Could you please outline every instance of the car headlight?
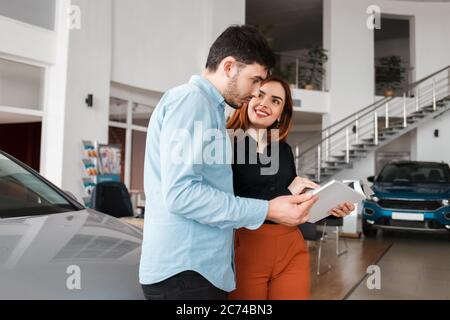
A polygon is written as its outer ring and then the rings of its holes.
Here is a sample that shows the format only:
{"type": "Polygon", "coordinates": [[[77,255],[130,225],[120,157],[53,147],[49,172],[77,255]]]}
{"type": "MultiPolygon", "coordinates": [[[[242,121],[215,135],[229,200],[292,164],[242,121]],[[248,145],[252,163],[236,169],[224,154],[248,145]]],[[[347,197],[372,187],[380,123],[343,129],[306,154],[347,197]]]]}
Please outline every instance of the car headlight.
{"type": "Polygon", "coordinates": [[[447,206],[450,205],[450,200],[446,199],[443,199],[445,200],[441,200],[443,201],[441,202],[443,206],[447,206]]]}
{"type": "Polygon", "coordinates": [[[370,195],[368,198],[369,200],[375,202],[379,202],[379,198],[374,195],[370,195]]]}

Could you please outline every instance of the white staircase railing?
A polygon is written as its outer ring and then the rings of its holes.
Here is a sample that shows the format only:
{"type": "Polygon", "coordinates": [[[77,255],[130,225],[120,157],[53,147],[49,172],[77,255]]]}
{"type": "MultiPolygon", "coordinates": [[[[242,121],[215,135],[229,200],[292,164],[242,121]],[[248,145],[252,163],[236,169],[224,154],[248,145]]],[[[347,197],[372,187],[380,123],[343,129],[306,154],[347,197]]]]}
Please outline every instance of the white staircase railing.
{"type": "Polygon", "coordinates": [[[310,148],[301,151],[300,145],[293,146],[297,169],[299,175],[314,177],[316,181],[321,182],[325,176],[330,176],[335,172],[350,165],[352,160],[367,151],[368,146],[376,147],[380,143],[380,139],[384,139],[395,132],[395,130],[405,128],[412,124],[423,116],[422,112],[424,108],[433,111],[437,110],[439,101],[450,96],[450,65],[426,77],[407,86],[401,97],[385,97],[330,126],[322,130],[322,139],[310,148]]]}

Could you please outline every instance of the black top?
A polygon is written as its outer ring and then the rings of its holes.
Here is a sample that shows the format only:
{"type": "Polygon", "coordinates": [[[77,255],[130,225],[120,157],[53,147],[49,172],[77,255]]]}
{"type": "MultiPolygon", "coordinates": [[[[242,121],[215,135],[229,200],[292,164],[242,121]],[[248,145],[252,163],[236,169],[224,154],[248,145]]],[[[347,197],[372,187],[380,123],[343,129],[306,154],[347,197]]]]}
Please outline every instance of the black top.
{"type": "Polygon", "coordinates": [[[252,138],[248,136],[238,142],[234,142],[234,161],[232,166],[233,172],[233,176],[234,192],[236,196],[266,200],[271,200],[279,196],[288,195],[292,195],[288,188],[297,175],[295,165],[294,156],[290,146],[285,142],[278,143],[279,149],[269,144],[264,150],[263,154],[257,153],[257,142],[252,138]],[[279,156],[277,161],[275,152],[278,152],[279,156]],[[262,169],[268,170],[266,173],[262,169]],[[240,153],[239,150],[245,151],[240,153]],[[270,156],[274,154],[273,158],[270,156]]]}

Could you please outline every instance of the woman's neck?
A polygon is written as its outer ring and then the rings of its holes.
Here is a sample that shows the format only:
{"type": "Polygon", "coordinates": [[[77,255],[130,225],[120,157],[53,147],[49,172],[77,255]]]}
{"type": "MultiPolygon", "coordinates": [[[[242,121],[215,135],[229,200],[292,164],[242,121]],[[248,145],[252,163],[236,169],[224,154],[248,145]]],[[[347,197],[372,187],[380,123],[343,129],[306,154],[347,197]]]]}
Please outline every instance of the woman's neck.
{"type": "Polygon", "coordinates": [[[257,152],[259,153],[263,153],[265,148],[267,145],[267,131],[264,129],[259,129],[252,126],[250,126],[247,131],[247,132],[257,143],[257,152]]]}

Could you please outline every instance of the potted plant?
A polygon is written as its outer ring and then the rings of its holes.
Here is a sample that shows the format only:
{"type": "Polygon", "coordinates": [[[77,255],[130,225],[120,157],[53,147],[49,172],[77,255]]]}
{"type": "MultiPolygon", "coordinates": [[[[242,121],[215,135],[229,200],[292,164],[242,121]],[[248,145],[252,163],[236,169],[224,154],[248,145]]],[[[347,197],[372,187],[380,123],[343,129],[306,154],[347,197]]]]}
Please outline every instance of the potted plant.
{"type": "Polygon", "coordinates": [[[376,85],[378,90],[383,91],[384,96],[394,96],[396,90],[400,88],[401,84],[404,79],[405,68],[402,65],[402,60],[400,56],[393,55],[393,56],[382,57],[378,59],[378,64],[375,69],[376,77],[376,85]]]}
{"type": "Polygon", "coordinates": [[[295,76],[296,78],[295,72],[296,66],[295,62],[293,63],[289,63],[285,65],[284,66],[282,69],[277,72],[277,74],[281,76],[284,79],[290,84],[291,84],[291,87],[295,87],[295,83],[296,81],[295,76]]]}
{"type": "Polygon", "coordinates": [[[325,70],[324,65],[328,60],[327,50],[319,46],[314,46],[308,50],[305,59],[300,62],[299,73],[299,81],[300,87],[304,88],[308,90],[314,90],[322,87],[323,80],[325,75],[325,70]]]}

